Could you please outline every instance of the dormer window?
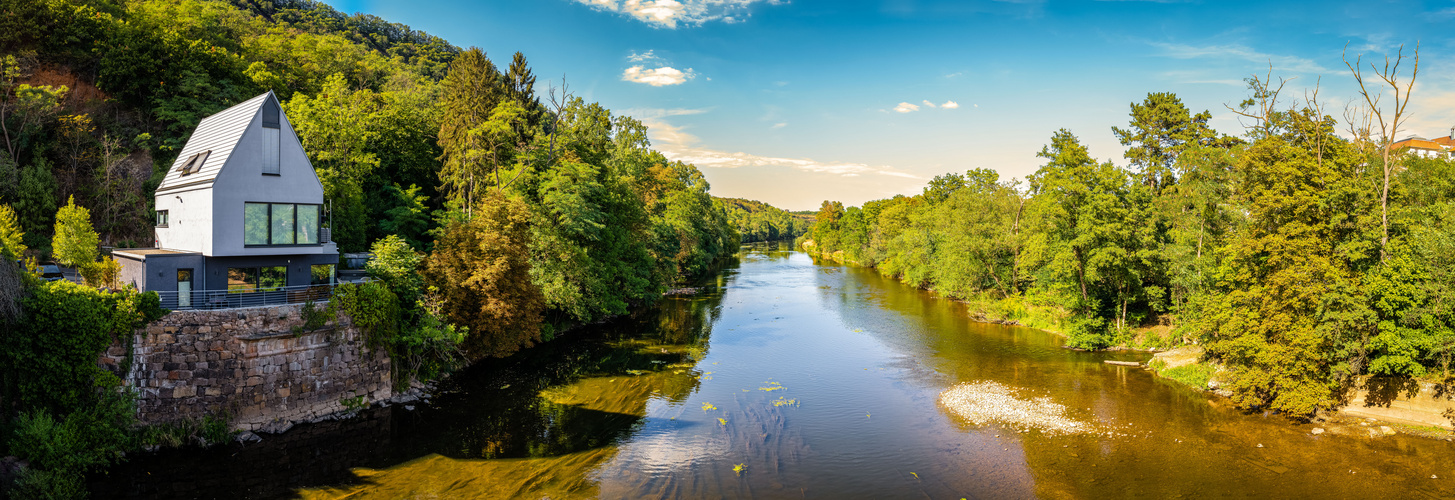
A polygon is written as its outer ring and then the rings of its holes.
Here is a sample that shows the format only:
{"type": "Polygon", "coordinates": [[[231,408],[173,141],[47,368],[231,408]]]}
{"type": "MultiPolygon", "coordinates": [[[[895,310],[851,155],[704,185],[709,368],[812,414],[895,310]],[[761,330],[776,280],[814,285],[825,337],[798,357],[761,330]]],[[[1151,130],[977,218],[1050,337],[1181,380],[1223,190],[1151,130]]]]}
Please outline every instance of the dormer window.
{"type": "Polygon", "coordinates": [[[199,171],[207,159],[212,151],[208,150],[193,155],[189,157],[179,170],[182,176],[190,175],[199,171]]]}
{"type": "Polygon", "coordinates": [[[280,141],[281,129],[280,110],[276,101],[269,97],[265,102],[262,109],[262,175],[280,175],[280,141]]]}

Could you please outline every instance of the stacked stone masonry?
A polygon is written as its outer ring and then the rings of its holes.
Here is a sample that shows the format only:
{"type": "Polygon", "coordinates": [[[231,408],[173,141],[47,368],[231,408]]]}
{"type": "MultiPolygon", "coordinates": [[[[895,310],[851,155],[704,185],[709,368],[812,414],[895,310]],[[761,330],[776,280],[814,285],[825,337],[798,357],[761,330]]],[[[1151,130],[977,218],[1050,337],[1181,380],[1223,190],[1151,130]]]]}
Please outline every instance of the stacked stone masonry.
{"type": "MultiPolygon", "coordinates": [[[[345,318],[314,331],[302,331],[301,304],[263,307],[212,311],[174,311],[134,335],[132,368],[122,378],[139,391],[139,420],[148,423],[159,423],[227,414],[235,429],[259,431],[285,427],[290,423],[312,421],[346,409],[345,400],[372,404],[392,397],[390,362],[383,349],[367,350],[363,336],[345,318]]],[[[100,362],[109,369],[119,372],[126,356],[126,346],[119,342],[110,347],[100,362]]]]}

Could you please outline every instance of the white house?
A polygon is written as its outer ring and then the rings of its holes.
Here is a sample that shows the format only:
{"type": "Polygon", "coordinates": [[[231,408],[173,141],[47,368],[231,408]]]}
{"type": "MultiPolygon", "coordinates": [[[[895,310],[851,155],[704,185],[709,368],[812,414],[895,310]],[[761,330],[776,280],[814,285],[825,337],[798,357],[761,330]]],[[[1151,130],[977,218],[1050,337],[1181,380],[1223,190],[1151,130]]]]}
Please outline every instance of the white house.
{"type": "Polygon", "coordinates": [[[122,249],[112,252],[122,266],[122,280],[146,291],[160,291],[168,308],[236,306],[250,294],[280,291],[284,287],[332,284],[338,254],[336,245],[329,240],[323,188],[276,96],[270,91],[203,119],[154,193],[157,215],[155,248],[122,249]]]}
{"type": "Polygon", "coordinates": [[[1390,149],[1400,151],[1417,157],[1443,159],[1450,158],[1455,159],[1455,127],[1451,127],[1450,136],[1431,139],[1415,136],[1390,144],[1390,149]]]}

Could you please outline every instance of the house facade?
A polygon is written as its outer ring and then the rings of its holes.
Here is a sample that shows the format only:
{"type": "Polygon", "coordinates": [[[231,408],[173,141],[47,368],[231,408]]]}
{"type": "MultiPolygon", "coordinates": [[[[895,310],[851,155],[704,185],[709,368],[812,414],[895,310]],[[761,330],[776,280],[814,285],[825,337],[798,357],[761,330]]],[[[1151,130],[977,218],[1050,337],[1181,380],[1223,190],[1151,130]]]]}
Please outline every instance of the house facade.
{"type": "Polygon", "coordinates": [[[1401,151],[1419,157],[1441,159],[1455,159],[1455,127],[1451,127],[1450,136],[1431,139],[1415,136],[1390,144],[1392,150],[1401,151]]]}
{"type": "Polygon", "coordinates": [[[322,186],[276,96],[270,91],[203,119],[155,192],[156,226],[155,248],[119,249],[112,253],[122,267],[121,280],[142,290],[160,292],[164,307],[175,309],[238,306],[255,294],[292,292],[333,283],[338,256],[336,245],[330,241],[322,186]]]}

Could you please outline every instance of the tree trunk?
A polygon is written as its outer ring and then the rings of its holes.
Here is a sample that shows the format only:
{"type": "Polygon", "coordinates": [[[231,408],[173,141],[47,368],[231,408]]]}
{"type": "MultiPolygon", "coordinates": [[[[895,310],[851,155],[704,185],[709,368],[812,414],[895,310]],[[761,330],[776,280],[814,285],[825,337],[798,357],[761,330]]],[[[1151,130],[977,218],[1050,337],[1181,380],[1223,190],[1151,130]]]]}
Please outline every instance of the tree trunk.
{"type": "Polygon", "coordinates": [[[1073,252],[1076,259],[1078,268],[1078,279],[1081,293],[1084,303],[1088,301],[1085,279],[1084,259],[1082,257],[1081,248],[1073,247],[1073,252]]]}

